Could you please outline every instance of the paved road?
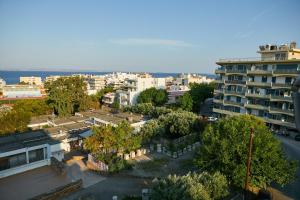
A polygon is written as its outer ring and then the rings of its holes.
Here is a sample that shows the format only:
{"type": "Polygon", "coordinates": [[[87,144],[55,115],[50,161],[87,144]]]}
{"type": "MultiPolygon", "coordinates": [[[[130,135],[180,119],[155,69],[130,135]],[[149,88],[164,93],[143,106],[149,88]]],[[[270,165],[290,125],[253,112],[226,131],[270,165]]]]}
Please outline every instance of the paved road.
{"type": "MultiPolygon", "coordinates": [[[[282,143],[284,151],[286,152],[289,158],[298,160],[300,165],[300,141],[296,141],[292,138],[290,137],[278,136],[278,138],[282,143]]],[[[280,191],[285,195],[291,198],[291,199],[300,200],[300,166],[298,166],[297,175],[296,173],[297,178],[294,182],[282,188],[279,186],[273,186],[280,191]]]]}

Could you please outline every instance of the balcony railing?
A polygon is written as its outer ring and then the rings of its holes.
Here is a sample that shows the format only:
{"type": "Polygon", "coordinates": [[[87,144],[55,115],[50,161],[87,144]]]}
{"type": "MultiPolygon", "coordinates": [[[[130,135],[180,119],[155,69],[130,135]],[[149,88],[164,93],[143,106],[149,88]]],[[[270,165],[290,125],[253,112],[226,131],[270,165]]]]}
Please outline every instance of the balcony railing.
{"type": "Polygon", "coordinates": [[[253,61],[261,61],[261,57],[250,57],[246,58],[225,58],[219,59],[219,62],[239,62],[250,61],[248,62],[253,61]]]}
{"type": "Polygon", "coordinates": [[[290,109],[286,109],[278,108],[270,107],[269,110],[270,113],[278,113],[287,114],[293,116],[294,116],[294,110],[290,109]]]}
{"type": "Polygon", "coordinates": [[[217,74],[225,73],[225,69],[216,69],[215,72],[217,74]]]}
{"type": "Polygon", "coordinates": [[[242,80],[225,80],[225,83],[228,84],[242,84],[242,85],[246,84],[246,81],[242,80]]]}
{"type": "Polygon", "coordinates": [[[269,110],[269,107],[267,106],[257,104],[247,103],[246,102],[245,107],[248,108],[262,110],[269,110]]]}
{"type": "Polygon", "coordinates": [[[226,73],[238,73],[245,74],[247,71],[244,69],[226,69],[226,73]]]}
{"type": "Polygon", "coordinates": [[[242,107],[244,106],[244,103],[231,101],[225,100],[224,101],[224,106],[225,104],[230,105],[242,107]]]}
{"type": "Polygon", "coordinates": [[[218,103],[223,104],[223,100],[221,99],[215,99],[214,97],[213,102],[214,103],[218,103]]]}
{"type": "Polygon", "coordinates": [[[266,95],[257,93],[246,93],[245,96],[247,97],[251,97],[260,98],[269,99],[270,97],[270,95],[266,95]]]}
{"type": "Polygon", "coordinates": [[[225,91],[222,89],[214,89],[214,92],[217,93],[223,93],[225,91]]]}
{"type": "Polygon", "coordinates": [[[273,101],[285,101],[292,102],[292,97],[290,96],[285,96],[271,95],[271,96],[270,100],[273,101]]]}
{"type": "Polygon", "coordinates": [[[264,70],[247,70],[247,74],[251,74],[256,75],[254,74],[261,75],[272,75],[272,71],[264,70]]]}
{"type": "Polygon", "coordinates": [[[287,121],[283,121],[278,119],[274,119],[268,118],[264,120],[266,121],[266,122],[275,124],[283,126],[286,126],[292,128],[296,128],[295,122],[287,121]]]}
{"type": "Polygon", "coordinates": [[[292,84],[290,83],[272,83],[272,87],[283,88],[291,88],[292,84]]]}
{"type": "Polygon", "coordinates": [[[271,87],[271,83],[263,82],[249,81],[247,81],[247,85],[250,86],[256,86],[267,87],[271,87]]]}
{"type": "Polygon", "coordinates": [[[214,108],[213,107],[213,112],[223,114],[232,116],[235,115],[240,115],[241,113],[230,111],[222,109],[214,108]]]}
{"type": "Polygon", "coordinates": [[[296,69],[277,69],[272,72],[275,74],[289,74],[287,75],[291,74],[295,74],[296,75],[300,73],[300,71],[299,71],[296,69]]]}
{"type": "Polygon", "coordinates": [[[224,90],[224,94],[231,95],[235,95],[244,96],[245,94],[246,93],[242,91],[228,90],[224,90]]]}
{"type": "Polygon", "coordinates": [[[220,79],[217,79],[213,82],[218,83],[224,83],[224,80],[220,79]]]}

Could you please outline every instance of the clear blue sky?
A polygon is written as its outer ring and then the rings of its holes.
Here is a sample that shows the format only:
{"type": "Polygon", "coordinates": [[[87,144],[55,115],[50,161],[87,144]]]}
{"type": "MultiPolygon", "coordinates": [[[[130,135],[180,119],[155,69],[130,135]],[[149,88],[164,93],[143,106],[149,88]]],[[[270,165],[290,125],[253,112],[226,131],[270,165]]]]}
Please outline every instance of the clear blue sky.
{"type": "Polygon", "coordinates": [[[213,0],[201,1],[183,0],[179,1],[173,0],[102,0],[0,0],[0,70],[60,70],[133,71],[166,72],[189,72],[212,73],[219,58],[234,57],[257,57],[256,51],[259,44],[272,43],[282,44],[295,40],[300,45],[300,0],[213,0]]]}

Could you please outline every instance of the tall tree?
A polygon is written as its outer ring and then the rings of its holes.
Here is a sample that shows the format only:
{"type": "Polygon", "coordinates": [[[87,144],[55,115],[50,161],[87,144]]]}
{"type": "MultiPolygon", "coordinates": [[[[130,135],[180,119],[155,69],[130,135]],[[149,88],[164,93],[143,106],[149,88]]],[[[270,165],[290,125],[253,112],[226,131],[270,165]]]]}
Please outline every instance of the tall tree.
{"type": "Polygon", "coordinates": [[[250,115],[243,115],[223,119],[207,127],[202,135],[202,145],[196,155],[195,163],[198,165],[201,170],[215,171],[219,171],[228,177],[234,186],[243,187],[245,178],[246,168],[247,152],[250,133],[250,129],[253,128],[255,133],[253,144],[253,154],[251,164],[251,176],[250,185],[261,187],[265,187],[269,185],[273,182],[283,185],[289,183],[294,177],[296,169],[296,165],[295,161],[287,160],[286,156],[283,151],[280,143],[267,128],[262,120],[250,115]]]}
{"type": "Polygon", "coordinates": [[[193,105],[193,100],[191,96],[187,91],[186,93],[185,93],[181,96],[179,97],[179,101],[178,103],[180,108],[187,111],[192,111],[193,105]]]}
{"type": "Polygon", "coordinates": [[[152,189],[151,196],[151,200],[160,200],[162,199],[167,200],[213,200],[224,199],[228,194],[228,183],[224,175],[217,172],[213,174],[209,174],[206,172],[200,174],[190,173],[184,176],[169,175],[168,177],[154,182],[152,189]]]}
{"type": "Polygon", "coordinates": [[[157,89],[153,87],[148,89],[147,89],[141,92],[138,97],[137,100],[138,103],[151,103],[155,106],[160,106],[164,105],[167,101],[168,100],[168,96],[166,90],[162,89],[157,89]]]}
{"type": "Polygon", "coordinates": [[[60,116],[64,116],[68,115],[73,114],[76,112],[88,109],[88,100],[86,84],[83,80],[82,78],[78,77],[63,77],[51,82],[47,82],[45,85],[48,94],[49,100],[50,105],[54,108],[55,113],[59,115],[60,116]]]}
{"type": "Polygon", "coordinates": [[[214,97],[213,96],[213,93],[215,84],[213,83],[208,84],[206,83],[200,83],[202,84],[195,83],[191,83],[190,86],[190,90],[189,92],[193,101],[193,112],[198,113],[200,112],[201,105],[204,103],[205,99],[214,97]]]}

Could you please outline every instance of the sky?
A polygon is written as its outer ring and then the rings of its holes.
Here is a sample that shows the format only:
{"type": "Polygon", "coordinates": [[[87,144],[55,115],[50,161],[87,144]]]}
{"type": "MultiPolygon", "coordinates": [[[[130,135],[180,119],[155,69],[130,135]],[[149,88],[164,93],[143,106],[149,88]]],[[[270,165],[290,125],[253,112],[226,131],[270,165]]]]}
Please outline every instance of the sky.
{"type": "Polygon", "coordinates": [[[259,45],[270,43],[281,44],[296,41],[300,47],[300,0],[294,0],[190,0],[78,0],[0,0],[0,70],[30,70],[73,71],[120,71],[175,72],[212,73],[217,66],[215,62],[222,58],[253,57],[259,56],[256,52],[259,45]]]}

